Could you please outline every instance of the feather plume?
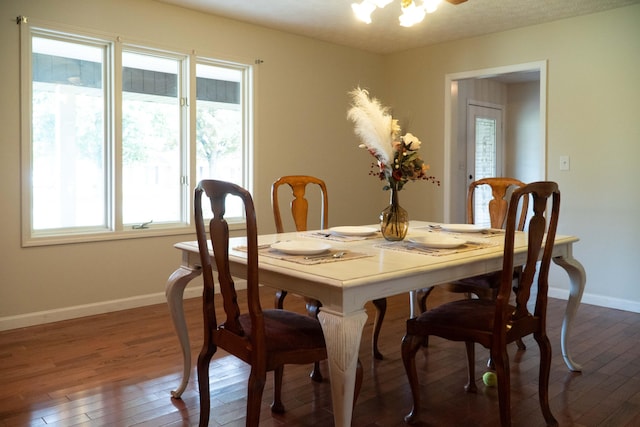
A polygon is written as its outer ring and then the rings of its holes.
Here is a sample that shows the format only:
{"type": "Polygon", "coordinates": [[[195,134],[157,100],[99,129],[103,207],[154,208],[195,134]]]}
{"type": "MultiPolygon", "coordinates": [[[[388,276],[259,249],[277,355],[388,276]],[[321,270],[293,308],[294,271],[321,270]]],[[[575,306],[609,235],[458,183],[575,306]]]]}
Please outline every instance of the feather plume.
{"type": "Polygon", "coordinates": [[[349,109],[347,117],[355,123],[354,131],[371,153],[385,166],[390,166],[393,158],[392,142],[396,129],[392,117],[389,113],[387,108],[382,106],[376,98],[370,98],[367,90],[358,88],[350,92],[352,99],[352,107],[349,109]]]}

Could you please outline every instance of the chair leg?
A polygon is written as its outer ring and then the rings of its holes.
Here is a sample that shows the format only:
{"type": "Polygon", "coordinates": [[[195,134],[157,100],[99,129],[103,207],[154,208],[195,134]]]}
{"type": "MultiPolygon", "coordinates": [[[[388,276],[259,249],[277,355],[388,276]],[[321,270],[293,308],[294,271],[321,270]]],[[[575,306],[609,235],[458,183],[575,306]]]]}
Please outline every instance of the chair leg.
{"type": "Polygon", "coordinates": [[[280,414],[285,412],[284,407],[281,398],[282,390],[282,386],[284,366],[280,366],[275,368],[274,373],[274,399],[271,405],[271,411],[280,414]]]}
{"type": "MultiPolygon", "coordinates": [[[[516,268],[516,270],[514,274],[515,276],[516,283],[520,283],[522,274],[522,267],[518,267],[520,268],[516,268]]],[[[516,344],[519,350],[526,350],[526,346],[522,340],[522,338],[518,338],[516,341],[516,344]]],[[[517,295],[519,288],[517,284],[516,285],[512,287],[512,289],[514,293],[514,295],[517,295]]]]}
{"type": "Polygon", "coordinates": [[[547,425],[552,426],[556,426],[559,424],[551,412],[549,405],[549,396],[548,392],[550,369],[552,355],[550,342],[547,336],[542,334],[533,334],[540,348],[540,361],[539,384],[539,398],[541,409],[547,425]]]}
{"type": "MultiPolygon", "coordinates": [[[[526,346],[523,342],[522,339],[516,339],[516,344],[519,350],[521,351],[526,350],[526,346]]],[[[487,368],[492,371],[495,371],[495,365],[492,360],[490,356],[487,362],[487,368]]]]}
{"type": "Polygon", "coordinates": [[[423,288],[417,291],[417,296],[420,309],[423,314],[427,309],[426,305],[426,301],[431,292],[433,291],[434,287],[432,286],[433,287],[423,288]]]}
{"type": "Polygon", "coordinates": [[[323,381],[323,376],[320,369],[320,365],[319,362],[315,362],[313,366],[312,372],[310,373],[310,377],[312,381],[317,382],[319,383],[323,381]]]}
{"type": "Polygon", "coordinates": [[[465,342],[467,358],[468,370],[468,381],[464,388],[466,392],[471,393],[477,393],[477,386],[475,380],[475,343],[471,341],[465,342]]]}
{"type": "Polygon", "coordinates": [[[361,362],[359,358],[358,357],[357,363],[355,383],[354,391],[353,408],[355,408],[356,403],[359,396],[363,380],[363,367],[361,362]]]}
{"type": "Polygon", "coordinates": [[[209,374],[209,366],[211,358],[218,348],[205,338],[205,342],[202,348],[197,361],[197,371],[200,409],[199,420],[199,427],[207,427],[209,423],[210,413],[210,397],[209,374]]]}
{"type": "Polygon", "coordinates": [[[487,369],[492,370],[490,371],[495,371],[495,365],[491,357],[490,356],[487,362],[487,369]]]}
{"type": "Polygon", "coordinates": [[[506,347],[491,352],[491,357],[495,365],[497,379],[499,407],[500,413],[501,427],[507,427],[511,426],[510,406],[510,378],[509,361],[506,347]]]}
{"type": "Polygon", "coordinates": [[[266,371],[255,366],[253,366],[249,377],[248,384],[247,406],[246,423],[246,427],[258,427],[260,418],[262,396],[266,380],[266,371]]]}
{"type": "Polygon", "coordinates": [[[415,361],[415,357],[418,350],[423,345],[423,337],[405,335],[402,341],[401,350],[403,362],[408,379],[413,399],[413,406],[411,412],[404,417],[405,422],[410,424],[415,422],[418,420],[420,411],[420,392],[415,361]]]}
{"type": "MultiPolygon", "coordinates": [[[[319,310],[322,305],[318,300],[310,298],[305,298],[306,309],[308,316],[317,319],[318,314],[319,310]]],[[[323,382],[323,376],[320,370],[320,366],[319,362],[315,362],[313,366],[312,372],[310,374],[310,378],[315,382],[323,382]]]]}
{"type": "Polygon", "coordinates": [[[276,292],[274,301],[274,305],[276,309],[283,309],[284,305],[284,300],[288,293],[288,292],[284,290],[280,290],[276,292]]]}
{"type": "Polygon", "coordinates": [[[386,314],[387,302],[386,298],[379,299],[373,300],[373,303],[376,308],[376,312],[373,335],[372,344],[372,350],[374,358],[378,360],[383,360],[383,356],[380,352],[378,346],[378,340],[380,331],[385,314],[386,314]]]}
{"type": "MultiPolygon", "coordinates": [[[[416,294],[418,303],[421,313],[423,313],[427,311],[426,301],[428,297],[435,287],[431,285],[431,287],[419,289],[416,294]]],[[[429,337],[425,335],[423,342],[423,347],[428,347],[429,341],[429,337]]]]}

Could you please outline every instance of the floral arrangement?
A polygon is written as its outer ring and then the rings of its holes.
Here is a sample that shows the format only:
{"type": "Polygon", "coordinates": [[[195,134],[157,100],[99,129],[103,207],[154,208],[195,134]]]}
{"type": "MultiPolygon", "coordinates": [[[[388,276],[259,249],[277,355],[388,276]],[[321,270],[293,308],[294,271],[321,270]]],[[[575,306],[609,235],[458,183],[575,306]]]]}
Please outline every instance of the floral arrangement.
{"type": "Polygon", "coordinates": [[[415,136],[410,133],[401,136],[401,129],[397,120],[392,117],[387,107],[383,107],[377,99],[369,97],[368,90],[358,88],[350,92],[352,100],[352,105],[348,112],[348,118],[354,122],[355,126],[354,130],[363,142],[359,147],[366,148],[377,160],[377,164],[372,165],[373,170],[370,174],[388,182],[382,189],[388,190],[392,187],[400,191],[407,182],[422,179],[441,185],[435,178],[426,174],[429,168],[417,152],[421,145],[421,141],[415,136]]]}

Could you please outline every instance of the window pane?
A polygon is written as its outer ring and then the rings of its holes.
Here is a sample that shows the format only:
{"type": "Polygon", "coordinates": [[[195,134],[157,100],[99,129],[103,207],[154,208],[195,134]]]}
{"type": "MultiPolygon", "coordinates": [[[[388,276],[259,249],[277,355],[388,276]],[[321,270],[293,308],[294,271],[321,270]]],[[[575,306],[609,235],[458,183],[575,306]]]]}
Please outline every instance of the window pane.
{"type": "Polygon", "coordinates": [[[123,52],[122,137],[122,149],[123,223],[128,224],[148,222],[177,222],[182,221],[181,194],[180,106],[178,86],[179,82],[180,61],[172,58],[166,58],[133,52],[123,52]]]}
{"type": "MultiPolygon", "coordinates": [[[[243,71],[236,69],[208,64],[197,63],[196,67],[197,85],[196,120],[196,134],[197,154],[196,177],[198,181],[205,179],[216,179],[232,182],[244,187],[243,159],[242,92],[243,71]]],[[[239,199],[230,197],[227,201],[226,217],[243,217],[242,206],[239,199]]]]}
{"type": "Polygon", "coordinates": [[[105,46],[92,46],[37,36],[32,38],[32,197],[32,229],[37,230],[82,227],[107,227],[105,168],[105,119],[104,68],[105,46]]]}

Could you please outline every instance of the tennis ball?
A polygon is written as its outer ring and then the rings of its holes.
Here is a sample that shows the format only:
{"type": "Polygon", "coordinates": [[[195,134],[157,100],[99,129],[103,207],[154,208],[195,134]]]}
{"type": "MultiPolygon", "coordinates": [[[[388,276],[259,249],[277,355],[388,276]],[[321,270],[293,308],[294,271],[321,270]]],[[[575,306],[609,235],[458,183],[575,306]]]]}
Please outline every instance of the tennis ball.
{"type": "Polygon", "coordinates": [[[488,371],[483,374],[482,379],[484,384],[488,387],[495,387],[497,383],[497,378],[495,372],[489,371],[488,371]]]}

